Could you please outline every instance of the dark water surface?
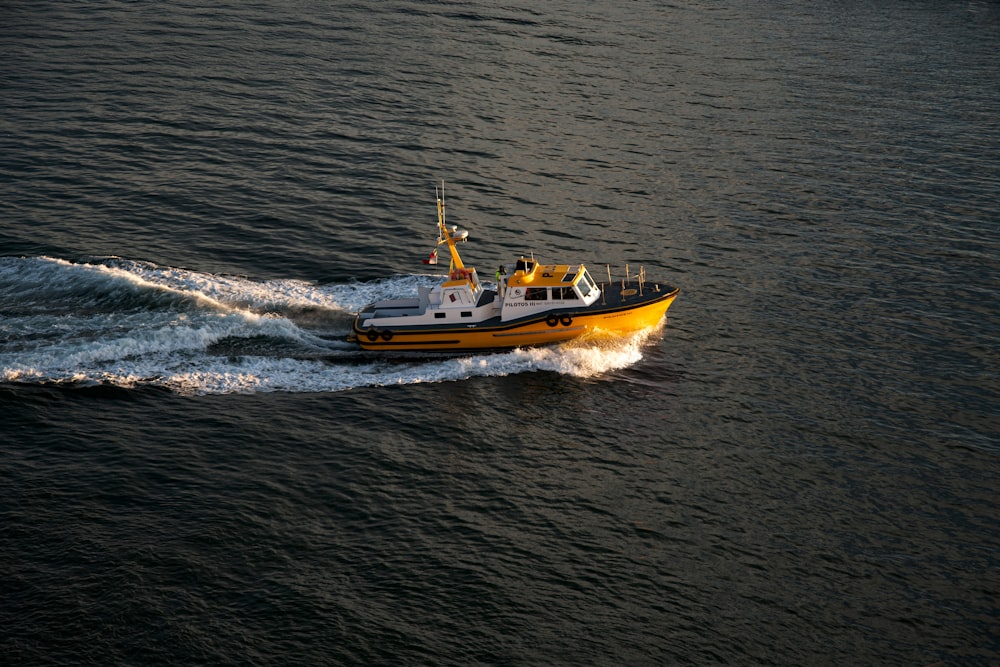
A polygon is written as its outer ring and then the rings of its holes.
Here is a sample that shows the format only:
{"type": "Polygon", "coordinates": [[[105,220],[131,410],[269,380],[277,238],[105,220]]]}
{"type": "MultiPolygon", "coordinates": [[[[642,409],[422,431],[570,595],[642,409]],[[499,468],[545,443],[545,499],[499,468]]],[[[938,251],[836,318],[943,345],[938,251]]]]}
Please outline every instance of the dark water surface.
{"type": "Polygon", "coordinates": [[[476,3],[6,3],[0,10],[0,561],[0,653],[7,664],[564,664],[571,665],[774,664],[983,665],[1000,663],[1000,394],[996,377],[1000,316],[1000,4],[898,0],[885,2],[476,3]],[[450,221],[472,230],[464,256],[483,270],[532,250],[541,259],[635,266],[683,290],[662,328],[624,341],[460,357],[381,360],[343,342],[353,311],[379,296],[405,293],[434,280],[419,263],[434,239],[433,185],[446,179],[450,221]]]}

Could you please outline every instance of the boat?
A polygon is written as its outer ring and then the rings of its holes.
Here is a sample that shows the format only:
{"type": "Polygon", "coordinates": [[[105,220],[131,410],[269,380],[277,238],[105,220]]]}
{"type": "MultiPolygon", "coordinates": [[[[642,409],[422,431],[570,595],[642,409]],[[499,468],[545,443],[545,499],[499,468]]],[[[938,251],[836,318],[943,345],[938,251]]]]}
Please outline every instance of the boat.
{"type": "Polygon", "coordinates": [[[647,279],[643,268],[631,276],[627,264],[624,278],[612,281],[610,266],[605,280],[595,278],[584,264],[542,264],[531,255],[497,267],[495,284],[484,284],[475,268],[465,265],[456,246],[468,240],[469,232],[447,224],[443,185],[436,190],[438,221],[437,247],[423,263],[437,264],[439,247],[446,246],[449,254],[449,267],[440,284],[433,287],[419,287],[414,297],[382,300],[366,306],[356,316],[348,339],[369,351],[451,351],[486,350],[546,345],[588,336],[621,336],[659,324],[680,290],[647,279]]]}

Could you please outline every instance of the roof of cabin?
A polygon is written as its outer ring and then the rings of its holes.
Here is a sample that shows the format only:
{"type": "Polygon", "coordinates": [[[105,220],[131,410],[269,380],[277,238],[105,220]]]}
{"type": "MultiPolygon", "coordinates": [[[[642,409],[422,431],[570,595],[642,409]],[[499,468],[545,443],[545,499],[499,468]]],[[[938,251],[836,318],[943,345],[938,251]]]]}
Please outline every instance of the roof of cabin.
{"type": "Polygon", "coordinates": [[[540,265],[536,264],[534,269],[530,272],[516,271],[509,280],[508,284],[525,285],[544,287],[567,286],[575,283],[581,273],[582,265],[540,265]]]}

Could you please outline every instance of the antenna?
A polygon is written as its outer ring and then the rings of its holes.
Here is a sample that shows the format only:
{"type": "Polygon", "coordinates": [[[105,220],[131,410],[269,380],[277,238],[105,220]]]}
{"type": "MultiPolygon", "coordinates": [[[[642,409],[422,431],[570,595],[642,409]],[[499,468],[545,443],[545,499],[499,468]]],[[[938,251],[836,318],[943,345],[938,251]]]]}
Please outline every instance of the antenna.
{"type": "Polygon", "coordinates": [[[445,206],[444,181],[442,178],[441,185],[440,194],[442,214],[442,224],[446,225],[446,211],[445,206]]]}

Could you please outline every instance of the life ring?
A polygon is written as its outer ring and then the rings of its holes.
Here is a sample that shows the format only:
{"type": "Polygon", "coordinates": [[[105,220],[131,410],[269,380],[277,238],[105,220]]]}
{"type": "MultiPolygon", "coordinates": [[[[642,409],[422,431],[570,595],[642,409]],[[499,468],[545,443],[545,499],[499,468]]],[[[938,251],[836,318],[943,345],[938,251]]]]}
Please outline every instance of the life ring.
{"type": "Polygon", "coordinates": [[[547,317],[546,321],[547,325],[551,327],[555,327],[559,322],[559,318],[556,314],[552,314],[547,317]]]}
{"type": "Polygon", "coordinates": [[[369,341],[373,342],[377,340],[379,336],[378,330],[371,328],[365,333],[369,341]]]}
{"type": "Polygon", "coordinates": [[[562,315],[560,318],[560,323],[564,326],[570,326],[573,320],[570,315],[562,315]]]}
{"type": "Polygon", "coordinates": [[[381,338],[386,342],[390,341],[393,337],[393,333],[389,330],[383,330],[381,333],[381,338]]]}

